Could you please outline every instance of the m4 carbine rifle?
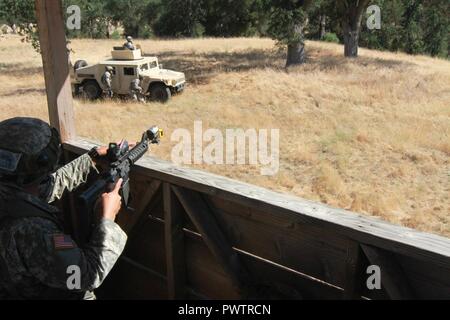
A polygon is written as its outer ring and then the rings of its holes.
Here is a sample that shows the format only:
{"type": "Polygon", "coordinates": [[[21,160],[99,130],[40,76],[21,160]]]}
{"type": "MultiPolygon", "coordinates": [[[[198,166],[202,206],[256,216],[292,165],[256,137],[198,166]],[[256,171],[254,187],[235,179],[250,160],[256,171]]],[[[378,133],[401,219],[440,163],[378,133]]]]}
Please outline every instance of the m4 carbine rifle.
{"type": "Polygon", "coordinates": [[[163,138],[163,131],[157,127],[152,127],[143,134],[141,142],[134,146],[131,150],[128,142],[124,140],[121,144],[111,143],[108,150],[107,157],[109,164],[108,170],[87,190],[79,197],[79,203],[80,209],[83,214],[80,217],[79,236],[81,244],[85,244],[88,242],[94,221],[94,212],[97,201],[103,193],[112,191],[119,180],[123,179],[122,185],[120,190],[120,194],[124,207],[128,207],[130,200],[130,180],[129,176],[132,166],[147,153],[151,144],[159,144],[162,136],[163,138]]]}

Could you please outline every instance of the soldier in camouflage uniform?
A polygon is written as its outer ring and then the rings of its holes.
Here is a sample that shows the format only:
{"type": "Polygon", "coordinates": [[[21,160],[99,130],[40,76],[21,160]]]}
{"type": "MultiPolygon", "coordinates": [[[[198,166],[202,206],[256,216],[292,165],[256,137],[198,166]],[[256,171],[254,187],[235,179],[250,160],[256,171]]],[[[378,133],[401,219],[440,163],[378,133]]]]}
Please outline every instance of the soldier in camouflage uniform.
{"type": "Polygon", "coordinates": [[[126,39],[128,41],[124,44],[124,48],[131,50],[135,50],[136,49],[133,42],[133,38],[131,36],[127,36],[126,39]]]}
{"type": "Polygon", "coordinates": [[[143,79],[143,78],[141,75],[140,77],[132,80],[130,84],[130,96],[132,100],[141,102],[145,103],[145,99],[143,95],[143,88],[141,87],[141,83],[143,79]]]}
{"type": "Polygon", "coordinates": [[[0,122],[0,299],[84,299],[96,297],[90,292],[99,287],[113,267],[124,249],[128,237],[114,221],[121,205],[121,200],[118,193],[122,181],[118,183],[114,191],[101,197],[98,221],[93,228],[91,238],[83,248],[78,247],[73,239],[63,231],[58,215],[58,210],[49,204],[61,197],[66,190],[70,192],[86,181],[89,173],[95,169],[94,158],[106,155],[106,148],[95,149],[54,172],[61,150],[60,140],[58,132],[43,121],[29,118],[16,118],[0,122]],[[74,289],[68,286],[69,270],[74,266],[78,267],[81,275],[79,286],[74,289]]]}
{"type": "Polygon", "coordinates": [[[102,77],[102,82],[106,87],[107,94],[109,98],[112,98],[114,94],[112,88],[112,79],[114,75],[114,68],[110,66],[108,66],[105,68],[105,72],[103,76],[102,77]]]}

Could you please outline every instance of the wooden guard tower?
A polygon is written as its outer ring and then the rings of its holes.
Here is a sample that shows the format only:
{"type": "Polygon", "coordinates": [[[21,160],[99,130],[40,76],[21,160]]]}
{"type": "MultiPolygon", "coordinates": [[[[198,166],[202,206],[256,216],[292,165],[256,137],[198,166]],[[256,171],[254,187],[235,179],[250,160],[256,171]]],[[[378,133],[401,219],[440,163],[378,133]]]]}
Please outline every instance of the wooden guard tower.
{"type": "MultiPolygon", "coordinates": [[[[255,298],[308,299],[450,299],[450,239],[416,231],[352,213],[199,171],[181,168],[151,157],[145,157],[135,168],[132,174],[133,209],[121,213],[118,221],[130,237],[125,253],[99,292],[100,297],[114,299],[236,299],[255,298]],[[371,264],[381,267],[382,290],[368,290],[366,283],[369,276],[366,271],[371,264]]],[[[86,152],[94,145],[76,136],[62,6],[60,0],[35,0],[51,124],[61,132],[68,160],[86,152]]],[[[72,219],[76,227],[77,216],[73,214],[72,219]]]]}

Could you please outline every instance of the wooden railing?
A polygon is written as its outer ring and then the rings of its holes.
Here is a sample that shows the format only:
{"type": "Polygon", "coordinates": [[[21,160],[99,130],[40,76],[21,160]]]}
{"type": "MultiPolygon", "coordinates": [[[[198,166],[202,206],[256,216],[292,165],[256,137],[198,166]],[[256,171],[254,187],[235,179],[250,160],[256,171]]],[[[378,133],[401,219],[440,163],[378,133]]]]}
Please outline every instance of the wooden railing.
{"type": "MultiPolygon", "coordinates": [[[[322,299],[450,299],[450,239],[416,231],[305,200],[196,170],[181,168],[147,155],[134,169],[132,175],[132,209],[119,215],[119,223],[129,235],[129,241],[125,254],[105,285],[103,292],[110,298],[165,299],[197,298],[224,299],[267,298],[322,299]],[[380,266],[382,290],[369,290],[367,268],[371,265],[380,266]]],[[[81,140],[67,142],[65,148],[73,157],[89,150],[94,144],[81,140]]]]}

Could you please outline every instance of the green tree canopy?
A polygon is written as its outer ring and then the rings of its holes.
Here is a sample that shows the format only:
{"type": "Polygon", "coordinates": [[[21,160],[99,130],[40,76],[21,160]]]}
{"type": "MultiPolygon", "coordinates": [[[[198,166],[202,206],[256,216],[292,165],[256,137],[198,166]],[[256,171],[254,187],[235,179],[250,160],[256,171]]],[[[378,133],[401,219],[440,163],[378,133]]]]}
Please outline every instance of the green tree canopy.
{"type": "MultiPolygon", "coordinates": [[[[317,0],[63,0],[64,9],[71,5],[79,5],[82,15],[81,30],[67,32],[68,37],[109,38],[111,26],[122,26],[126,34],[134,37],[147,38],[153,35],[168,37],[188,37],[211,36],[223,37],[238,36],[270,36],[292,50],[295,45],[297,51],[304,59],[305,49],[303,44],[305,39],[321,39],[328,33],[327,39],[339,39],[341,43],[346,43],[352,53],[356,53],[359,45],[380,50],[403,51],[413,54],[428,54],[434,56],[449,57],[450,1],[446,0],[317,0]],[[369,30],[366,26],[366,7],[373,4],[381,7],[382,25],[381,30],[369,30]]],[[[0,0],[0,22],[11,25],[15,24],[25,30],[28,25],[35,22],[33,0],[0,0]]]]}

